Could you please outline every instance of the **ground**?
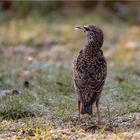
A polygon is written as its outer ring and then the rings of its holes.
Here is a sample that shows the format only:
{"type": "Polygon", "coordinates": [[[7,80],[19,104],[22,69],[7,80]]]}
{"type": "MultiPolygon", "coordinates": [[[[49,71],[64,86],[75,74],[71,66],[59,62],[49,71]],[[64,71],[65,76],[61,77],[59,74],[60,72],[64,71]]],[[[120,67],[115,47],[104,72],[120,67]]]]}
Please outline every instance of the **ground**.
{"type": "Polygon", "coordinates": [[[140,139],[140,85],[140,67],[139,63],[140,59],[140,41],[139,43],[140,30],[138,26],[121,21],[116,17],[109,20],[108,14],[103,16],[100,12],[87,15],[82,15],[79,19],[75,16],[65,18],[61,17],[56,19],[54,15],[50,17],[30,16],[25,19],[15,18],[9,21],[2,22],[0,28],[0,94],[0,139],[57,139],[72,140],[101,139],[114,140],[140,139]],[[74,91],[72,79],[72,63],[74,58],[78,53],[80,49],[84,46],[85,38],[84,33],[75,30],[74,26],[93,23],[99,26],[103,29],[105,37],[105,41],[103,46],[103,50],[107,60],[108,68],[108,75],[100,101],[101,121],[102,124],[100,129],[85,131],[88,126],[96,124],[96,111],[95,104],[93,107],[93,116],[82,116],[82,121],[81,125],[77,125],[77,99],[74,91]]]}

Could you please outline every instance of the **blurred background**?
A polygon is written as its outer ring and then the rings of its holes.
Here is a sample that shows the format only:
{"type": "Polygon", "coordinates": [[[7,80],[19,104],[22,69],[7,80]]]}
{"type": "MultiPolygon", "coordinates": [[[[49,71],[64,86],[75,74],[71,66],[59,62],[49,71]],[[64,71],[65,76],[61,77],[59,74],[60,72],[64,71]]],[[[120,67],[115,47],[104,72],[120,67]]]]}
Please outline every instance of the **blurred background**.
{"type": "Polygon", "coordinates": [[[14,51],[14,49],[18,49],[15,51],[26,51],[30,54],[30,50],[33,56],[42,57],[45,55],[52,58],[57,60],[67,56],[68,62],[73,56],[74,52],[78,50],[83,46],[84,34],[75,31],[74,28],[77,25],[92,24],[96,24],[103,29],[105,34],[105,38],[104,49],[108,49],[107,55],[114,55],[112,51],[116,48],[115,52],[121,61],[132,59],[131,53],[134,51],[130,48],[138,48],[139,44],[138,40],[139,36],[140,14],[140,2],[120,1],[70,1],[69,0],[63,1],[23,1],[1,0],[0,3],[0,48],[6,49],[6,54],[9,51],[14,51]],[[64,51],[65,52],[62,56],[60,53],[64,51]],[[130,55],[126,53],[130,51],[130,55]],[[125,54],[121,53],[124,51],[125,54]],[[68,53],[70,54],[68,58],[68,53]]]}
{"type": "Polygon", "coordinates": [[[72,61],[75,56],[84,45],[85,35],[81,32],[74,29],[76,25],[95,24],[99,26],[103,30],[105,35],[105,39],[103,48],[105,52],[106,58],[109,60],[110,64],[118,62],[123,64],[130,65],[132,61],[132,63],[139,61],[139,52],[140,44],[139,40],[140,30],[139,26],[140,24],[140,2],[122,1],[84,1],[73,1],[69,0],[63,1],[23,1],[1,0],[0,3],[0,52],[6,57],[13,58],[15,56],[18,62],[18,59],[33,61],[33,65],[35,62],[35,67],[41,67],[37,64],[37,60],[48,63],[57,62],[61,63],[65,61],[65,65],[69,65],[72,61]]]}
{"type": "MultiPolygon", "coordinates": [[[[107,79],[101,100],[102,116],[105,116],[107,121],[113,120],[113,123],[118,123],[122,125],[122,129],[126,126],[127,129],[133,127],[132,122],[137,122],[135,128],[140,126],[136,119],[140,111],[140,104],[139,100],[140,96],[140,43],[140,2],[136,1],[97,1],[99,0],[91,1],[86,0],[78,1],[71,0],[59,1],[24,1],[0,0],[0,101],[0,118],[5,119],[14,119],[23,118],[29,116],[45,116],[54,125],[58,125],[69,122],[74,122],[76,117],[76,100],[73,88],[72,77],[72,63],[74,59],[84,45],[86,37],[84,33],[78,30],[74,30],[76,25],[97,24],[104,32],[105,39],[102,49],[103,49],[108,65],[108,75],[107,79]],[[129,114],[132,114],[127,123],[122,123],[125,115],[127,119],[129,114]],[[123,117],[120,119],[117,117],[123,117]]],[[[39,118],[39,123],[36,124],[44,125],[39,118]]],[[[15,124],[19,129],[22,125],[15,124]]],[[[15,128],[11,125],[11,130],[15,130],[15,128]]],[[[94,109],[94,115],[97,113],[94,109]]],[[[5,130],[7,126],[4,124],[5,130]]],[[[31,124],[33,122],[29,120],[31,124]]]]}

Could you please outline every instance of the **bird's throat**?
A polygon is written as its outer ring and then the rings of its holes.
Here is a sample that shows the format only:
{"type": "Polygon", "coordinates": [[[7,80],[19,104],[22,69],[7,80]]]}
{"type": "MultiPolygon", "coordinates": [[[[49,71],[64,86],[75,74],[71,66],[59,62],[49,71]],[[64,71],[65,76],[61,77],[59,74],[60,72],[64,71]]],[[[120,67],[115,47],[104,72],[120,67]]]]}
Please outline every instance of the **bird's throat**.
{"type": "Polygon", "coordinates": [[[83,50],[83,52],[85,55],[85,57],[91,58],[95,58],[99,56],[101,54],[101,50],[100,47],[95,44],[95,42],[90,40],[91,41],[88,41],[83,50]]]}

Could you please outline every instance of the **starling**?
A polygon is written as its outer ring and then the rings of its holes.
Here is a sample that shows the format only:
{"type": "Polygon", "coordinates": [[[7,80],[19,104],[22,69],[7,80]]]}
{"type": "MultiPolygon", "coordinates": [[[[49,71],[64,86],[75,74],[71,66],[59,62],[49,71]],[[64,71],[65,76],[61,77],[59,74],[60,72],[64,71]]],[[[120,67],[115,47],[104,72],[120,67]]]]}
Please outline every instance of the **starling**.
{"type": "Polygon", "coordinates": [[[101,48],[103,44],[104,37],[103,32],[100,28],[94,25],[89,25],[85,26],[78,26],[75,28],[81,29],[86,33],[87,39],[85,46],[79,53],[77,57],[74,61],[73,66],[73,74],[74,84],[75,90],[78,96],[78,123],[80,123],[80,114],[86,114],[91,115],[92,113],[92,106],[94,102],[96,102],[97,114],[98,121],[97,119],[98,127],[100,124],[100,117],[99,104],[99,100],[105,81],[107,73],[107,66],[105,58],[101,49],[101,48]]]}

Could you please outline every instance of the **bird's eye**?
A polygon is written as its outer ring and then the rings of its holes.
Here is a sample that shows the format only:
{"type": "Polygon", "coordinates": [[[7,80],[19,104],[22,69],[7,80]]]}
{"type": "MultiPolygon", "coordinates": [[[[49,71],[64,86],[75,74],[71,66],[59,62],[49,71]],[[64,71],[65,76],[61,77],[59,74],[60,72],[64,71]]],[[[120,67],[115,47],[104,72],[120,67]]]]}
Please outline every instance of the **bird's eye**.
{"type": "Polygon", "coordinates": [[[85,28],[86,31],[90,31],[90,29],[86,27],[85,28]]]}

